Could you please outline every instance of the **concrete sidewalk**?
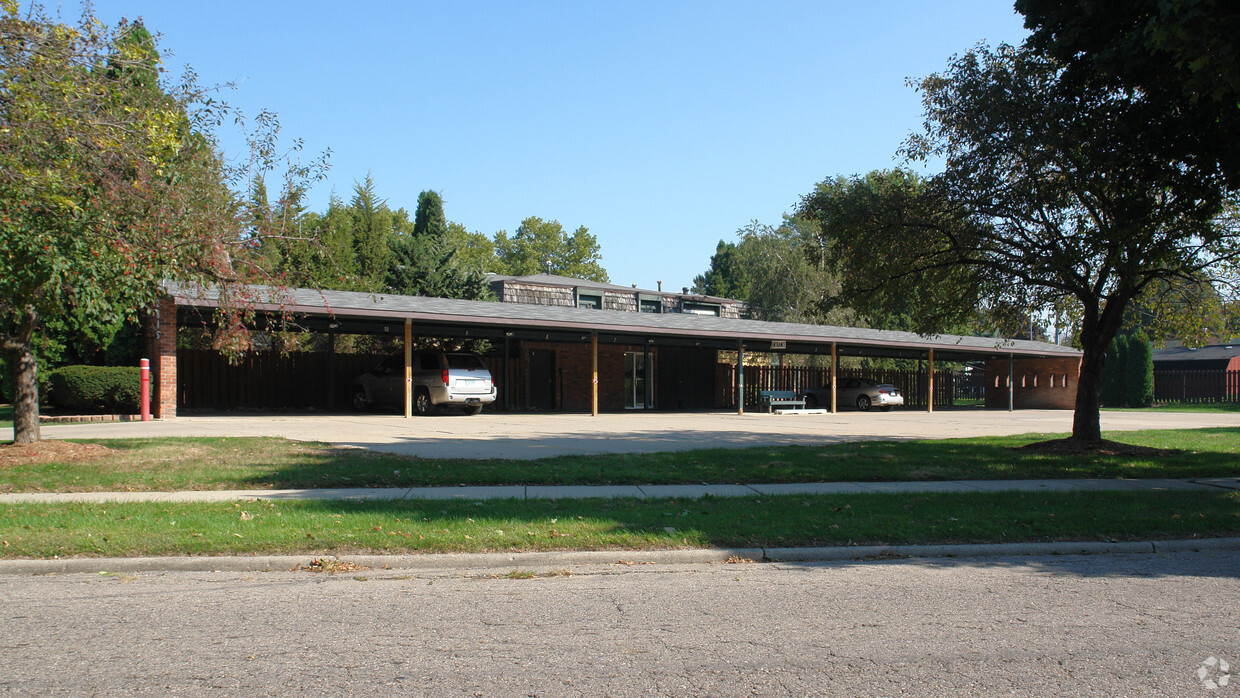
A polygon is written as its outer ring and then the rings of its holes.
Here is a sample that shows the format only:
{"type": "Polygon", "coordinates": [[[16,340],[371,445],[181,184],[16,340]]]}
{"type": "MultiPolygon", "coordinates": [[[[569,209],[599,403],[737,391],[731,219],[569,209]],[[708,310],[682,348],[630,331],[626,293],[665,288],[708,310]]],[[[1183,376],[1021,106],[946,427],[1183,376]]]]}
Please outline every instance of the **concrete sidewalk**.
{"type": "Polygon", "coordinates": [[[739,497],[829,494],[983,492],[1018,491],[1032,492],[1209,490],[1218,488],[1240,490],[1240,477],[1163,479],[973,480],[882,482],[843,482],[764,484],[570,486],[477,486],[455,487],[176,491],[168,492],[112,492],[12,493],[0,494],[0,504],[28,502],[216,502],[258,499],[269,500],[461,500],[476,501],[500,499],[668,498],[689,499],[704,497],[739,497]]]}

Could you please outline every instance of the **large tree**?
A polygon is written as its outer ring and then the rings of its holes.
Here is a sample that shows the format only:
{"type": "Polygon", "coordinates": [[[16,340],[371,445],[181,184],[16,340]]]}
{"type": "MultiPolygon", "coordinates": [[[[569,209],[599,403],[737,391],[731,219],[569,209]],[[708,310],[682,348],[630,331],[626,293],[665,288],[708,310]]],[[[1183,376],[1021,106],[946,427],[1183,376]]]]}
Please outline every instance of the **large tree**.
{"type": "Polygon", "coordinates": [[[512,275],[527,275],[547,272],[548,266],[553,274],[607,283],[609,277],[601,265],[601,252],[597,238],[589,233],[583,225],[569,235],[558,221],[531,217],[524,220],[511,237],[503,230],[495,234],[496,272],[512,275]]]}
{"type": "Polygon", "coordinates": [[[737,244],[720,240],[717,245],[715,254],[710,257],[708,271],[695,277],[692,288],[693,292],[725,298],[746,300],[748,293],[748,281],[740,261],[737,244]]]}
{"type": "MultiPolygon", "coordinates": [[[[1106,349],[1120,328],[1127,305],[1158,280],[1231,277],[1240,244],[1240,232],[1222,213],[1229,202],[1225,181],[1215,163],[1190,156],[1174,157],[1158,125],[1162,115],[1135,92],[1064,79],[1062,64],[1034,52],[1003,46],[994,51],[981,47],[954,59],[947,71],[919,82],[926,114],[926,131],[909,139],[905,152],[916,161],[941,162],[944,170],[921,187],[897,192],[902,215],[863,211],[837,221],[835,251],[842,263],[854,269],[865,268],[874,288],[887,288],[881,295],[855,294],[854,303],[924,309],[922,331],[933,331],[974,311],[969,301],[976,297],[990,309],[1044,307],[1067,298],[1080,308],[1079,343],[1083,352],[1072,438],[1082,441],[1099,441],[1099,386],[1106,349]],[[882,225],[864,225],[867,218],[885,221],[882,225]]],[[[812,194],[805,202],[806,216],[819,209],[812,194]]]]}
{"type": "Polygon", "coordinates": [[[1240,116],[1240,7],[1228,0],[1016,0],[1016,9],[1026,17],[1025,26],[1033,31],[1026,44],[1063,63],[1068,81],[1089,83],[1105,89],[1124,89],[1161,112],[1161,118],[1146,127],[1159,130],[1156,140],[1145,146],[1164,148],[1173,159],[1189,157],[1217,163],[1233,187],[1240,186],[1240,116]]]}
{"type": "MultiPolygon", "coordinates": [[[[164,279],[236,282],[245,279],[245,265],[234,265],[232,251],[245,253],[248,243],[239,215],[241,206],[226,184],[230,180],[209,129],[223,121],[223,107],[191,81],[166,91],[158,82],[159,52],[146,30],[123,22],[111,30],[86,12],[78,25],[67,25],[47,16],[37,5],[23,12],[10,0],[0,12],[0,250],[0,342],[14,376],[14,437],[19,443],[39,440],[37,370],[34,340],[48,322],[63,322],[82,332],[108,333],[159,296],[164,279]]],[[[269,135],[279,127],[269,115],[259,116],[269,135]]],[[[255,161],[269,161],[280,156],[266,149],[255,161]]]]}

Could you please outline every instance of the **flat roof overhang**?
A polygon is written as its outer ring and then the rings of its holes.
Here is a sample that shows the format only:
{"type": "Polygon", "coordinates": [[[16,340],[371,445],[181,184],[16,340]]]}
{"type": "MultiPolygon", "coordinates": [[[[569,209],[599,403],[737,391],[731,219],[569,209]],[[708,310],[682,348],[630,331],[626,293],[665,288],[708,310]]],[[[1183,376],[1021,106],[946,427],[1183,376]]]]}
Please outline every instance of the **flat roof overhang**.
{"type": "MultiPolygon", "coordinates": [[[[1023,340],[945,335],[926,337],[908,332],[785,323],[682,314],[659,314],[351,292],[249,286],[243,288],[249,297],[239,304],[255,313],[256,329],[271,329],[285,325],[308,331],[347,334],[403,334],[407,320],[416,336],[433,336],[573,342],[588,341],[596,333],[601,344],[687,346],[734,351],[742,343],[747,351],[798,354],[829,354],[833,343],[839,355],[919,359],[932,349],[938,361],[964,361],[1016,357],[1080,357],[1080,351],[1059,345],[1023,340]]],[[[165,287],[178,307],[178,325],[212,325],[211,312],[221,305],[217,291],[168,283],[165,287]]]]}

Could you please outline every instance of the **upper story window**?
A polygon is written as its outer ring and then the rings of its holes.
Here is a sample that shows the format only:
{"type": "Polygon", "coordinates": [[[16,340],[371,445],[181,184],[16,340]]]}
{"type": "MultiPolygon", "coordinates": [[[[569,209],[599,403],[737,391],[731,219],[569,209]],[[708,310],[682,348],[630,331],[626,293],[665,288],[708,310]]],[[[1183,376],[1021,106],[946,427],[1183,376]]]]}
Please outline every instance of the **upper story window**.
{"type": "Polygon", "coordinates": [[[686,301],[683,305],[682,313],[691,314],[720,316],[720,304],[693,302],[686,301]]]}
{"type": "Polygon", "coordinates": [[[602,294],[578,292],[577,297],[577,308],[601,309],[603,307],[602,300],[602,294]]]}
{"type": "Polygon", "coordinates": [[[643,313],[662,313],[663,309],[661,300],[657,299],[639,299],[639,311],[643,313]]]}

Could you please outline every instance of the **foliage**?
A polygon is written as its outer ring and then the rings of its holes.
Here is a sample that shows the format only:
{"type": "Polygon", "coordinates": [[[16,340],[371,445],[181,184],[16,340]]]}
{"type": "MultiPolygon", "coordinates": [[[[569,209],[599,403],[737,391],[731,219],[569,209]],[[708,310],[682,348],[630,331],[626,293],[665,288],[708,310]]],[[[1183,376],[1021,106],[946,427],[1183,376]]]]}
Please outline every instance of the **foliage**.
{"type": "Polygon", "coordinates": [[[391,259],[385,282],[388,291],[405,295],[478,300],[492,300],[493,296],[484,274],[478,270],[462,266],[456,260],[457,249],[436,235],[393,235],[389,240],[391,259]]]}
{"type": "Polygon", "coordinates": [[[71,365],[54,369],[50,375],[50,401],[61,408],[83,414],[100,413],[137,413],[139,409],[140,393],[140,370],[136,367],[107,367],[84,365],[71,365]]]}
{"type": "Polygon", "coordinates": [[[1110,407],[1147,408],[1153,404],[1154,379],[1151,341],[1142,331],[1120,334],[1113,339],[1108,349],[1101,383],[1100,400],[1103,405],[1110,407]]]}
{"type": "Polygon", "coordinates": [[[359,284],[362,290],[373,291],[382,290],[392,260],[389,240],[393,235],[393,216],[385,201],[378,198],[372,176],[368,173],[363,181],[355,185],[354,195],[349,208],[352,226],[354,251],[357,262],[359,284]]]}
{"type": "Polygon", "coordinates": [[[738,247],[736,243],[731,243],[720,240],[717,246],[715,254],[711,256],[708,270],[695,278],[691,289],[694,293],[739,300],[747,300],[748,292],[748,280],[745,276],[745,272],[739,260],[738,247]]]}
{"type": "Polygon", "coordinates": [[[1141,146],[1156,150],[1160,158],[1194,160],[1198,167],[1223,171],[1232,187],[1240,186],[1240,143],[1234,136],[1240,129],[1240,12],[1230,0],[1124,0],[1120,2],[1063,2],[1059,0],[1017,0],[1016,9],[1026,17],[1025,26],[1033,31],[1026,44],[1066,64],[1066,79],[1124,91],[1148,106],[1157,117],[1145,123],[1150,136],[1141,146]]]}
{"type": "Polygon", "coordinates": [[[807,232],[814,227],[814,223],[801,219],[787,219],[777,228],[755,222],[740,231],[741,241],[736,251],[746,288],[744,294],[751,314],[756,319],[785,322],[820,323],[833,321],[843,325],[838,315],[826,312],[838,286],[832,274],[816,263],[818,250],[814,235],[807,232]]]}
{"type": "Polygon", "coordinates": [[[1123,406],[1125,399],[1124,381],[1126,376],[1127,340],[1127,335],[1116,335],[1109,344],[1106,354],[1099,398],[1102,405],[1113,407],[1123,406]]]}
{"type": "Polygon", "coordinates": [[[492,239],[480,232],[470,232],[461,223],[449,222],[444,237],[445,243],[457,249],[457,261],[462,267],[484,273],[493,271],[496,267],[495,244],[492,239]]]}
{"type": "Polygon", "coordinates": [[[447,230],[447,222],[445,218],[442,199],[439,193],[427,190],[419,195],[416,213],[412,232],[414,236],[420,236],[430,235],[436,238],[442,238],[447,230]]]}
{"type": "MultiPolygon", "coordinates": [[[[241,225],[240,206],[228,185],[238,174],[218,156],[213,133],[230,110],[197,84],[191,72],[181,84],[164,88],[157,79],[160,56],[154,41],[140,25],[103,26],[86,10],[78,26],[51,20],[38,5],[21,15],[16,3],[8,2],[0,15],[0,221],[0,344],[7,353],[15,384],[15,438],[23,442],[38,440],[35,339],[58,322],[65,332],[104,347],[121,327],[158,296],[163,279],[230,283],[248,280],[259,270],[245,251],[254,242],[241,225]]],[[[275,146],[279,123],[267,112],[256,121],[254,156],[244,168],[265,169],[283,157],[275,146]]],[[[244,298],[234,290],[221,313],[236,318],[243,313],[244,298]]],[[[310,170],[292,167],[285,181],[287,191],[297,190],[290,185],[310,170]]],[[[220,326],[236,329],[240,323],[225,321],[220,326]]]]}
{"type": "Polygon", "coordinates": [[[1154,383],[1152,354],[1152,346],[1147,336],[1142,332],[1127,335],[1128,346],[1125,358],[1125,401],[1128,407],[1137,408],[1149,407],[1153,404],[1154,383]]]}
{"type": "Polygon", "coordinates": [[[1099,439],[1098,400],[1104,352],[1120,328],[1126,306],[1160,278],[1232,280],[1240,233],[1232,220],[1220,215],[1229,201],[1225,182],[1211,162],[1172,156],[1162,130],[1148,128],[1162,117],[1132,93],[1064,80],[1062,66],[1034,52],[1003,46],[994,51],[981,47],[953,60],[947,72],[918,82],[926,112],[926,131],[909,139],[904,152],[917,161],[943,160],[945,170],[918,188],[908,181],[882,197],[899,215],[875,206],[861,207],[870,223],[846,227],[848,244],[837,245],[843,263],[854,270],[868,259],[872,276],[886,285],[873,296],[850,295],[852,301],[884,309],[912,311],[920,332],[939,331],[945,320],[962,317],[979,304],[993,310],[1023,311],[1069,300],[1081,310],[1079,341],[1083,354],[1073,431],[1074,439],[1099,439]]]}
{"type": "Polygon", "coordinates": [[[529,275],[550,272],[558,275],[606,283],[609,277],[601,265],[601,254],[598,240],[583,225],[569,235],[557,220],[545,221],[537,216],[524,219],[511,238],[505,230],[497,232],[494,239],[497,266],[496,273],[511,275],[529,275]]]}
{"type": "Polygon", "coordinates": [[[936,257],[915,265],[909,263],[923,253],[927,230],[942,230],[947,236],[958,236],[963,225],[959,213],[944,205],[921,177],[909,171],[876,171],[849,179],[838,177],[825,180],[802,199],[798,216],[817,223],[817,248],[824,269],[838,276],[838,296],[831,303],[852,309],[864,324],[884,329],[914,331],[926,334],[942,332],[966,332],[976,319],[984,278],[968,267],[942,263],[940,250],[930,251],[936,257]]]}

